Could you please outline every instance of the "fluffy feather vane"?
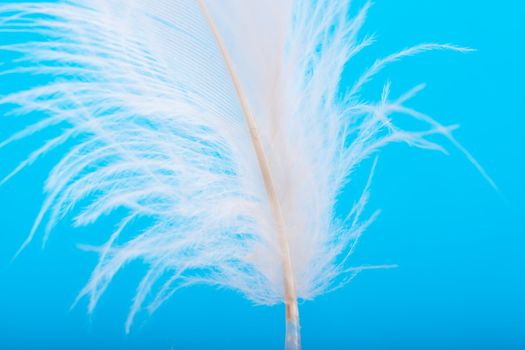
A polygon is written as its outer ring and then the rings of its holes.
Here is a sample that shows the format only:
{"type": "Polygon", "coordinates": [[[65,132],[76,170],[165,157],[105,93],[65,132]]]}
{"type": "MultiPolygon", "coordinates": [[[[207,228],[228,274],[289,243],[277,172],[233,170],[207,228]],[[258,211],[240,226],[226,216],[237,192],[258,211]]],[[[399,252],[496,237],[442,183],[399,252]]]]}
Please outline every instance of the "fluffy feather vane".
{"type": "Polygon", "coordinates": [[[430,44],[417,46],[377,61],[342,95],[340,81],[345,64],[373,41],[359,36],[369,5],[349,17],[349,1],[141,0],[72,0],[58,3],[17,3],[0,5],[0,27],[2,32],[28,32],[38,36],[34,41],[3,45],[3,49],[22,54],[16,68],[3,74],[34,73],[58,78],[46,84],[0,98],[0,104],[18,105],[11,112],[21,115],[36,111],[46,116],[0,143],[0,148],[46,129],[62,127],[64,131],[31,153],[3,182],[56,147],[66,144],[70,147],[50,174],[45,186],[47,198],[23,247],[33,240],[41,224],[46,223],[44,242],[54,225],[81,203],[74,224],[87,225],[118,208],[125,208],[128,213],[103,247],[97,249],[100,259],[80,296],[88,296],[91,312],[116,273],[129,261],[143,260],[150,268],[137,289],[126,327],[130,327],[137,311],[146,306],[152,312],[179,288],[199,282],[235,289],[257,304],[287,303],[288,317],[298,319],[296,298],[307,300],[345,283],[364,268],[349,268],[348,260],[360,235],[376,215],[362,220],[362,212],[368,198],[368,185],[348,216],[338,217],[334,211],[338,195],[359,163],[385,144],[396,142],[437,150],[444,149],[427,139],[427,135],[440,133],[453,140],[449,128],[403,105],[421,86],[392,101],[387,83],[379,102],[362,102],[359,97],[360,88],[387,64],[402,57],[434,49],[466,51],[455,46],[430,44]],[[390,115],[401,112],[426,123],[427,131],[407,131],[396,126],[390,115]],[[132,221],[148,217],[149,226],[125,240],[118,238],[132,221]]]}

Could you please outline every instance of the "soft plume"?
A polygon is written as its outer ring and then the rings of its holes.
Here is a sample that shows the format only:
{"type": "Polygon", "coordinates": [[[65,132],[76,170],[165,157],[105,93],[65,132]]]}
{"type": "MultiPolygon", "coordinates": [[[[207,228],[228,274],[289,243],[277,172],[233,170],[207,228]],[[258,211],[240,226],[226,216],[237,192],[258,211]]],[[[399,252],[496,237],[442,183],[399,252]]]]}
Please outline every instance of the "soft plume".
{"type": "Polygon", "coordinates": [[[63,132],[38,148],[5,177],[4,182],[56,147],[67,144],[67,150],[50,173],[45,185],[46,199],[23,248],[39,234],[46,240],[54,225],[72,212],[76,226],[87,225],[119,208],[128,212],[101,248],[85,247],[99,253],[99,261],[80,296],[88,297],[90,313],[116,273],[130,261],[141,260],[150,268],[138,286],[126,326],[128,330],[138,309],[154,310],[178,289],[198,282],[231,288],[258,304],[288,303],[290,282],[298,299],[309,300],[346,282],[366,267],[352,267],[349,258],[361,233],[377,215],[362,216],[368,198],[370,180],[349,214],[339,215],[335,210],[339,192],[347,185],[353,185],[350,176],[361,162],[389,143],[398,142],[435,150],[444,150],[426,137],[432,134],[443,134],[466,152],[450,135],[451,129],[404,105],[422,86],[392,99],[388,82],[376,101],[367,101],[359,96],[362,87],[387,64],[406,56],[430,50],[468,51],[451,45],[423,44],[380,59],[356,78],[354,86],[341,85],[342,72],[352,64],[352,59],[374,40],[359,33],[370,5],[354,12],[349,1],[228,0],[214,1],[177,0],[72,0],[58,3],[9,3],[0,5],[0,31],[31,32],[33,41],[4,45],[2,49],[21,54],[13,70],[3,74],[38,74],[50,77],[48,83],[2,97],[0,103],[13,106],[12,113],[20,115],[38,111],[42,119],[5,139],[0,147],[16,147],[10,143],[50,128],[59,128],[63,132]],[[421,121],[426,130],[409,131],[396,126],[392,113],[403,113],[421,121]],[[136,221],[146,219],[149,225],[122,236],[136,221]]]}

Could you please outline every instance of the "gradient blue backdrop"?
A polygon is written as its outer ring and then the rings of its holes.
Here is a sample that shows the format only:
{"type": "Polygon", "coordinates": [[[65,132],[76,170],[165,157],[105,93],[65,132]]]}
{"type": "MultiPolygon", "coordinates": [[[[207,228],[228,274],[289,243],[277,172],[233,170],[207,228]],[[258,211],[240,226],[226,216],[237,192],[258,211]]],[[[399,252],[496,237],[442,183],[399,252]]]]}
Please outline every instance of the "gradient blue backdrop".
{"type": "MultiPolygon", "coordinates": [[[[304,349],[525,349],[525,261],[523,252],[525,241],[525,124],[524,105],[525,53],[524,34],[525,2],[514,0],[491,1],[457,0],[377,0],[364,31],[378,33],[379,43],[359,56],[349,68],[344,82],[350,83],[374,58],[420,42],[451,42],[479,49],[473,54],[432,53],[395,64],[366,90],[367,97],[378,98],[382,81],[392,79],[394,96],[421,82],[427,82],[430,86],[410,105],[431,114],[444,123],[459,123],[463,126],[455,135],[480,161],[501,188],[501,194],[495,193],[460,153],[444,142],[451,151],[450,156],[394,145],[382,152],[374,183],[370,208],[382,208],[382,215],[364,236],[354,257],[354,264],[398,263],[398,269],[365,272],[345,288],[301,305],[304,349]]],[[[124,322],[135,288],[145,268],[138,263],[131,265],[117,277],[91,318],[86,314],[85,301],[70,311],[70,306],[96,262],[96,256],[76,249],[75,243],[97,241],[115,220],[109,219],[86,229],[72,230],[66,222],[55,230],[46,249],[41,251],[38,239],[11,264],[10,260],[24,239],[43,200],[41,188],[47,172],[61,154],[55,152],[0,188],[0,349],[280,349],[284,340],[283,307],[254,307],[233,292],[196,287],[180,291],[151,318],[140,317],[130,335],[124,334],[124,322]]],[[[0,151],[0,176],[6,174],[32,147],[50,135],[44,135],[0,151]]],[[[5,93],[35,82],[2,78],[0,92],[5,93]]],[[[21,121],[6,120],[1,123],[0,139],[6,137],[21,121]]],[[[357,192],[351,188],[342,200],[352,203],[357,192]]],[[[363,166],[358,182],[363,180],[369,167],[369,162],[363,166]]],[[[4,61],[8,54],[0,53],[0,59],[4,61]]]]}

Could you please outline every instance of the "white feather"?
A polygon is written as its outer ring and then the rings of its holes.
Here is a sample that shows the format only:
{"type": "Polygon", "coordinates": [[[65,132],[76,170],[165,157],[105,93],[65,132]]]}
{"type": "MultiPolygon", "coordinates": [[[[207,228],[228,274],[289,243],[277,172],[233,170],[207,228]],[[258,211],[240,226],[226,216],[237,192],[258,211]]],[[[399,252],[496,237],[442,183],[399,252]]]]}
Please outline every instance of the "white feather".
{"type": "Polygon", "coordinates": [[[348,216],[338,217],[335,211],[338,195],[359,163],[385,144],[399,142],[437,150],[443,149],[425,137],[438,132],[453,140],[449,129],[403,105],[420,87],[391,102],[388,83],[379,102],[363,102],[358,95],[362,87],[388,63],[408,55],[435,49],[465,50],[454,46],[430,44],[418,46],[379,60],[343,95],[339,84],[344,67],[350,59],[373,41],[359,37],[369,4],[352,17],[348,17],[349,1],[233,0],[210,1],[182,0],[72,0],[60,3],[6,4],[0,6],[2,32],[19,31],[42,35],[41,39],[2,47],[22,54],[23,60],[12,72],[45,74],[61,78],[55,81],[1,98],[0,103],[21,106],[13,113],[44,112],[41,120],[5,140],[0,147],[57,125],[68,126],[63,133],[39,148],[6,177],[5,181],[57,146],[75,141],[50,174],[45,187],[47,198],[23,247],[32,241],[43,221],[47,222],[44,241],[55,224],[79,205],[74,224],[84,226],[121,207],[129,212],[99,251],[99,262],[80,296],[88,296],[90,313],[116,273],[131,260],[142,260],[151,267],[139,285],[126,326],[128,330],[137,312],[145,305],[152,312],[178,288],[196,283],[204,283],[232,288],[258,304],[286,303],[285,281],[291,277],[297,298],[307,300],[342,284],[364,268],[351,268],[347,262],[361,233],[376,215],[362,220],[362,212],[368,198],[368,185],[348,216]],[[276,227],[275,209],[253,144],[259,141],[275,191],[292,268],[290,277],[284,275],[282,242],[276,227]],[[429,125],[425,132],[401,130],[390,117],[392,113],[403,112],[429,125]],[[126,240],[118,238],[132,221],[148,217],[150,225],[126,240]],[[255,142],[246,120],[248,110],[252,115],[258,138],[255,142]],[[203,9],[214,24],[223,52],[203,9]]]}

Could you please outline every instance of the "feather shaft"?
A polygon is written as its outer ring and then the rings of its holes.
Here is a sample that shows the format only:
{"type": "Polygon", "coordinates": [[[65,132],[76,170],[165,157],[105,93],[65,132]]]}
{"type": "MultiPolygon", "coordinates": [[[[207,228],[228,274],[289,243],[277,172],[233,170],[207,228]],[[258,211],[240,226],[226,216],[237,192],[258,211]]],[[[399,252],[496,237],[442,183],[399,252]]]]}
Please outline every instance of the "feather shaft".
{"type": "Polygon", "coordinates": [[[285,227],[286,227],[284,219],[272,176],[269,164],[258,133],[256,122],[238,76],[233,66],[232,61],[221,36],[203,0],[197,0],[202,13],[212,32],[217,45],[223,57],[237,94],[250,135],[251,140],[254,148],[268,198],[271,207],[279,244],[282,261],[284,283],[286,318],[287,328],[286,345],[287,349],[300,349],[299,336],[299,313],[294,278],[292,261],[290,251],[290,247],[285,227]],[[289,347],[289,344],[295,344],[295,347],[289,347]]]}

